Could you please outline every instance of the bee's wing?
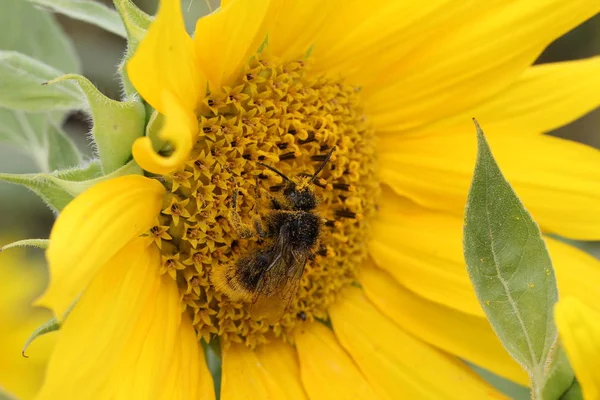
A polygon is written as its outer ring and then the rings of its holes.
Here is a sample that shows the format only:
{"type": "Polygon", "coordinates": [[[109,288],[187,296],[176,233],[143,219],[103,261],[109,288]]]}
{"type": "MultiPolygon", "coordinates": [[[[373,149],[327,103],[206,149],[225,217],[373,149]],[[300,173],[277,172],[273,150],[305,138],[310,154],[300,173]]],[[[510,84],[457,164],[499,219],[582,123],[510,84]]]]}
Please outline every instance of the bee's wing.
{"type": "Polygon", "coordinates": [[[300,254],[296,252],[292,252],[281,240],[271,249],[272,261],[269,266],[265,270],[260,278],[254,297],[251,309],[251,315],[256,318],[265,316],[269,324],[273,324],[279,321],[282,315],[293,300],[298,289],[302,275],[308,256],[307,254],[300,254]]]}

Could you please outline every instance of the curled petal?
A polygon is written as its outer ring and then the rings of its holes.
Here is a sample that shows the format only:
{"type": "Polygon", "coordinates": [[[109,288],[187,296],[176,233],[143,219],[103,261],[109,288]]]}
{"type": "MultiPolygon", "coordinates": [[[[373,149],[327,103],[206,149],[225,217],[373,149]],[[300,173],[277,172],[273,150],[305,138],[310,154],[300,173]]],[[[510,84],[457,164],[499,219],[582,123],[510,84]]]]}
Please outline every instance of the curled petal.
{"type": "Polygon", "coordinates": [[[158,135],[160,139],[169,143],[173,149],[172,153],[167,156],[164,156],[157,153],[153,146],[152,140],[148,137],[139,138],[134,142],[132,150],[133,155],[138,164],[145,170],[157,174],[164,175],[169,173],[182,166],[187,160],[198,132],[198,129],[194,114],[184,108],[170,92],[163,92],[163,103],[165,107],[165,123],[158,135]]]}

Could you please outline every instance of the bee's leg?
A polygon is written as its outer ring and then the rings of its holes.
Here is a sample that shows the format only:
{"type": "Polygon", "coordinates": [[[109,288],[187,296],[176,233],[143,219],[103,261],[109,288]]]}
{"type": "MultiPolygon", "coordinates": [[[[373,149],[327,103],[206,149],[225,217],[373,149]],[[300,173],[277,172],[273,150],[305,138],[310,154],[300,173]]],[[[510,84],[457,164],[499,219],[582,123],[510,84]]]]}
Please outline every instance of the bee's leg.
{"type": "MultiPolygon", "coordinates": [[[[260,183],[258,176],[256,176],[255,179],[254,193],[256,201],[254,211],[257,215],[261,216],[261,208],[260,206],[261,202],[261,198],[260,183]]],[[[267,236],[263,228],[263,225],[260,217],[254,219],[253,223],[255,232],[259,238],[263,239],[267,236]]]]}
{"type": "Polygon", "coordinates": [[[254,220],[254,226],[256,234],[262,239],[266,238],[266,234],[263,228],[261,220],[257,218],[257,219],[254,220]]]}
{"type": "Polygon", "coordinates": [[[230,208],[229,213],[229,219],[233,227],[242,239],[246,239],[251,238],[254,234],[251,228],[243,222],[237,210],[237,203],[238,191],[237,186],[234,186],[230,208]]]}
{"type": "Polygon", "coordinates": [[[256,176],[255,177],[255,184],[253,192],[254,192],[254,197],[255,203],[253,207],[253,209],[254,213],[260,215],[261,203],[260,181],[260,180],[258,175],[256,176]]]}
{"type": "Polygon", "coordinates": [[[255,176],[255,181],[254,192],[256,200],[261,198],[260,185],[259,183],[260,181],[258,176],[255,176]]]}
{"type": "Polygon", "coordinates": [[[326,227],[333,228],[339,228],[341,225],[341,223],[335,219],[325,219],[324,218],[323,223],[326,227]]]}

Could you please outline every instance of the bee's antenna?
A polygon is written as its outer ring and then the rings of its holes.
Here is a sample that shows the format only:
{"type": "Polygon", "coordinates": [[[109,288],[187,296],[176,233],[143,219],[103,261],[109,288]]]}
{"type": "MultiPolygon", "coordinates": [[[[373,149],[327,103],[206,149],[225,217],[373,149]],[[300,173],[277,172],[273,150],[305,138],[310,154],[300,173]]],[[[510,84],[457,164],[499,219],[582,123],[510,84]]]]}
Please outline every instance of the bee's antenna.
{"type": "Polygon", "coordinates": [[[277,174],[287,181],[290,182],[292,181],[285,175],[281,172],[274,168],[268,165],[261,162],[257,162],[257,164],[269,169],[270,170],[277,174]]]}
{"type": "Polygon", "coordinates": [[[313,175],[310,182],[313,183],[316,179],[318,175],[323,169],[326,165],[330,159],[331,156],[335,149],[335,146],[333,146],[331,150],[330,150],[322,164],[319,167],[313,175]]]}

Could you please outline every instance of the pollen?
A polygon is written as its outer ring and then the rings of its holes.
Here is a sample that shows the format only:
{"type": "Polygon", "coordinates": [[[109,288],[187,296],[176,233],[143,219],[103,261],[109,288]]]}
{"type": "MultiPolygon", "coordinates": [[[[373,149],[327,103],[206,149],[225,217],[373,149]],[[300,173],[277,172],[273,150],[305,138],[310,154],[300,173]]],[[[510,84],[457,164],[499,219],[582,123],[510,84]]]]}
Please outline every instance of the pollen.
{"type": "Polygon", "coordinates": [[[328,319],[328,310],[344,287],[357,283],[358,269],[367,256],[367,241],[369,237],[369,223],[375,212],[379,189],[374,132],[363,112],[360,88],[344,83],[343,79],[312,75],[308,64],[302,61],[283,63],[267,55],[249,62],[236,84],[209,94],[198,110],[199,137],[184,167],[160,179],[167,189],[161,213],[148,235],[151,245],[159,247],[162,257],[160,271],[178,282],[183,311],[190,314],[199,340],[209,342],[217,338],[226,346],[233,342],[242,343],[251,348],[278,337],[291,342],[294,330],[306,322],[328,319]],[[251,227],[269,212],[269,197],[278,195],[284,187],[284,179],[263,166],[267,165],[290,177],[314,174],[332,148],[333,154],[311,188],[320,200],[315,212],[323,220],[318,243],[306,264],[295,296],[278,322],[270,324],[263,318],[251,316],[252,296],[231,296],[220,290],[225,271],[235,268],[240,259],[261,246],[261,238],[239,233],[230,219],[232,196],[237,189],[237,209],[244,225],[251,227]]]}

